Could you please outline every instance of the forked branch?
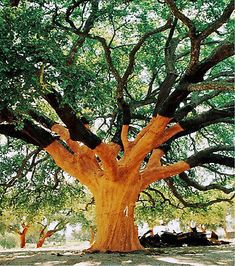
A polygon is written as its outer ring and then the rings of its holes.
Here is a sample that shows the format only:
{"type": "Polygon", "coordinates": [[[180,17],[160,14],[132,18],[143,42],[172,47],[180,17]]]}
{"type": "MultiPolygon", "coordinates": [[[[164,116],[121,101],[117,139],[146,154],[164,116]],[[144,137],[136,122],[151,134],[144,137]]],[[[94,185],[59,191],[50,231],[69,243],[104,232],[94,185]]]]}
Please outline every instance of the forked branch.
{"type": "Polygon", "coordinates": [[[95,172],[98,176],[99,170],[98,168],[97,170],[97,165],[93,164],[92,163],[91,161],[86,159],[86,157],[79,155],[71,154],[62,144],[57,141],[55,141],[45,148],[45,149],[51,156],[54,160],[57,165],[58,166],[72,176],[76,178],[82,183],[86,185],[90,188],[92,188],[95,182],[94,177],[95,172]]]}
{"type": "Polygon", "coordinates": [[[144,159],[146,155],[154,149],[160,146],[163,142],[164,132],[167,125],[171,119],[165,117],[159,116],[155,117],[153,117],[147,126],[137,135],[129,152],[127,157],[124,156],[122,160],[123,160],[125,164],[131,167],[135,165],[139,165],[144,159]]]}

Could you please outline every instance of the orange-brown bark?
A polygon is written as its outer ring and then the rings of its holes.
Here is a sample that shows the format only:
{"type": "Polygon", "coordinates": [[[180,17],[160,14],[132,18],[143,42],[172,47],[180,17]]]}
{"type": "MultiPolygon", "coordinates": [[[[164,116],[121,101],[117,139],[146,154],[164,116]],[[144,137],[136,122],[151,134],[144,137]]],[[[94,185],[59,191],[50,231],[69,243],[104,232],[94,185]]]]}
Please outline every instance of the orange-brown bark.
{"type": "Polygon", "coordinates": [[[129,149],[130,143],[128,140],[128,135],[129,125],[124,125],[122,126],[121,137],[122,143],[124,148],[124,152],[127,153],[129,149]]]}
{"type": "Polygon", "coordinates": [[[162,143],[164,143],[172,137],[178,133],[184,130],[183,129],[178,123],[174,125],[164,131],[164,134],[162,138],[162,143]]]}
{"type": "Polygon", "coordinates": [[[137,164],[141,164],[141,163],[149,152],[158,147],[163,143],[165,142],[164,138],[163,140],[164,132],[168,123],[169,123],[171,119],[169,118],[158,115],[157,117],[152,118],[152,119],[145,129],[143,129],[144,133],[143,134],[140,132],[132,144],[132,146],[127,155],[129,156],[124,156],[122,159],[127,166],[131,167],[137,164]]]}
{"type": "Polygon", "coordinates": [[[42,237],[41,235],[38,241],[36,247],[37,245],[37,249],[38,248],[42,247],[46,239],[52,236],[56,231],[57,230],[50,230],[45,233],[42,233],[42,237]]]}
{"type": "Polygon", "coordinates": [[[139,182],[131,182],[126,178],[119,182],[115,182],[105,179],[101,180],[100,189],[95,193],[96,211],[96,223],[97,229],[96,240],[90,249],[92,251],[98,250],[103,252],[108,251],[113,251],[128,252],[143,249],[138,240],[138,233],[136,225],[134,223],[134,209],[140,190],[141,179],[139,182]],[[131,192],[130,188],[131,185],[131,192]]]}
{"type": "MultiPolygon", "coordinates": [[[[73,150],[74,154],[70,153],[63,145],[56,141],[49,145],[45,149],[54,159],[58,166],[79,180],[89,188],[94,195],[96,207],[96,238],[89,251],[117,251],[126,252],[143,249],[139,242],[137,228],[134,223],[134,207],[141,191],[145,189],[152,182],[178,174],[191,168],[186,162],[180,161],[170,165],[161,165],[161,159],[165,153],[158,147],[174,135],[183,130],[179,124],[166,128],[171,119],[159,115],[152,119],[148,125],[137,135],[134,141],[128,141],[128,135],[129,125],[124,125],[122,129],[121,137],[124,148],[124,154],[121,159],[116,159],[121,147],[113,143],[108,144],[102,143],[92,150],[80,143],[71,140],[67,129],[60,125],[55,125],[53,129],[69,147],[73,150]],[[142,163],[147,154],[152,152],[147,164],[142,169],[142,163]]],[[[45,238],[41,238],[40,243],[45,241],[45,238]]]]}
{"type": "Polygon", "coordinates": [[[20,238],[20,246],[21,248],[25,248],[26,246],[26,235],[28,231],[29,227],[29,225],[22,224],[23,229],[22,232],[19,232],[20,238]]]}
{"type": "Polygon", "coordinates": [[[85,156],[82,154],[72,154],[61,144],[57,141],[55,141],[45,148],[45,149],[53,158],[58,166],[68,173],[72,176],[79,179],[79,181],[85,185],[87,185],[91,190],[95,185],[96,181],[94,177],[98,177],[102,174],[99,165],[89,158],[91,157],[89,156],[85,156]]]}
{"type": "Polygon", "coordinates": [[[161,159],[164,155],[164,151],[160,149],[157,149],[153,150],[153,151],[148,162],[148,164],[146,168],[148,169],[151,168],[161,166],[161,161],[160,161],[161,159]]]}
{"type": "Polygon", "coordinates": [[[172,164],[164,166],[154,167],[147,168],[143,171],[142,175],[143,181],[142,191],[143,190],[149,186],[149,185],[155,181],[170,177],[178,174],[190,169],[190,165],[183,161],[179,161],[179,162],[172,164]]]}

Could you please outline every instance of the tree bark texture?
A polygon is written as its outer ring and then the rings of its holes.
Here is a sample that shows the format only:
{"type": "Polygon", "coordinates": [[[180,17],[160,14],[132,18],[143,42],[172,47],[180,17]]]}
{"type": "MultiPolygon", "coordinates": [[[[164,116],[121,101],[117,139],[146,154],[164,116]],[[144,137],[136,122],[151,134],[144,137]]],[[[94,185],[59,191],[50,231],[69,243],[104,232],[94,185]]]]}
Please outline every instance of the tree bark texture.
{"type": "Polygon", "coordinates": [[[108,251],[119,251],[126,252],[143,249],[139,242],[138,237],[138,232],[137,227],[134,223],[134,209],[140,190],[140,184],[129,184],[126,182],[115,182],[104,180],[102,187],[95,193],[96,213],[96,220],[97,232],[95,241],[89,250],[94,251],[98,250],[103,252],[108,251]]]}

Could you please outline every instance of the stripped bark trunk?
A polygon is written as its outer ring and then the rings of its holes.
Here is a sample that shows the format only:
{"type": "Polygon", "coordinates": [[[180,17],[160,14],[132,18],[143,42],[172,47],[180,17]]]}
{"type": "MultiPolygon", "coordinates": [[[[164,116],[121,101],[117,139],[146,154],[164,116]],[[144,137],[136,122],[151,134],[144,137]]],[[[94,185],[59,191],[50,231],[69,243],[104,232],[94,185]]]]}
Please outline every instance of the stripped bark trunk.
{"type": "Polygon", "coordinates": [[[26,246],[26,235],[29,228],[29,226],[23,226],[23,228],[22,232],[19,233],[20,237],[20,246],[21,248],[25,248],[26,246]]]}
{"type": "Polygon", "coordinates": [[[37,243],[37,248],[38,248],[42,247],[46,239],[52,236],[56,231],[54,230],[49,230],[48,232],[44,233],[43,234],[39,239],[37,243]]]}
{"type": "MultiPolygon", "coordinates": [[[[113,182],[108,180],[104,180],[103,184],[95,194],[96,212],[96,223],[97,229],[96,238],[94,243],[89,250],[92,251],[99,251],[103,252],[108,251],[130,252],[131,251],[142,250],[143,248],[139,243],[137,226],[134,223],[134,208],[140,192],[140,184],[132,184],[132,188],[130,191],[130,183],[129,185],[125,182],[113,182]]],[[[128,180],[128,178],[123,180],[128,180]]]]}

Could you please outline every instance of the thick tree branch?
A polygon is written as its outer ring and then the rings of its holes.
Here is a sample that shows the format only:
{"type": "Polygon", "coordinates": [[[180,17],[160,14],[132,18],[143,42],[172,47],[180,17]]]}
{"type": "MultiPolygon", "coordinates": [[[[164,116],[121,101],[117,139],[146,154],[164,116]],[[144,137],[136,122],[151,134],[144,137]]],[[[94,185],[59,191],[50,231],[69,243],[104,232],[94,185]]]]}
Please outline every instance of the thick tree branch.
{"type": "Polygon", "coordinates": [[[235,48],[233,42],[226,41],[216,48],[211,54],[211,55],[199,63],[195,68],[191,76],[188,76],[187,79],[189,82],[194,83],[203,81],[203,78],[207,71],[222,61],[234,55],[234,50],[235,48]]]}
{"type": "Polygon", "coordinates": [[[235,89],[233,84],[228,82],[200,82],[202,83],[193,84],[189,85],[187,89],[189,91],[197,91],[208,90],[225,91],[234,91],[234,89],[235,89]]]}
{"type": "Polygon", "coordinates": [[[40,112],[36,110],[31,110],[28,112],[31,117],[37,122],[41,124],[43,126],[49,129],[51,129],[51,128],[55,123],[55,122],[44,114],[43,114],[40,112]]]}
{"type": "Polygon", "coordinates": [[[153,117],[146,127],[139,132],[135,139],[132,143],[133,144],[128,154],[128,156],[123,156],[122,160],[124,164],[129,165],[129,167],[136,165],[138,168],[138,166],[144,159],[148,152],[149,152],[161,145],[163,140],[162,138],[167,125],[169,123],[170,119],[165,117],[159,116],[155,117],[153,117]]]}
{"type": "Polygon", "coordinates": [[[115,180],[120,177],[117,176],[118,167],[117,162],[117,156],[120,150],[120,146],[118,144],[114,143],[106,144],[107,143],[102,143],[96,147],[94,151],[95,151],[96,155],[100,158],[101,162],[105,177],[108,179],[115,181],[117,181],[115,180]]]}
{"type": "Polygon", "coordinates": [[[67,129],[63,126],[57,123],[58,124],[54,124],[51,128],[52,131],[59,135],[60,139],[63,141],[65,141],[74,153],[79,153],[81,151],[81,147],[79,143],[76,141],[71,140],[70,135],[68,129],[67,129]]]}
{"type": "Polygon", "coordinates": [[[190,166],[191,168],[194,167],[204,164],[210,163],[214,163],[230,167],[234,167],[234,159],[233,157],[229,157],[224,155],[216,154],[214,153],[216,152],[233,151],[235,147],[231,146],[216,146],[214,147],[210,147],[200,151],[193,155],[189,157],[186,161],[190,166]]]}
{"type": "Polygon", "coordinates": [[[212,92],[209,94],[204,95],[193,100],[190,100],[192,101],[181,108],[176,112],[174,118],[178,121],[182,120],[183,118],[187,116],[188,113],[192,111],[198,106],[217,96],[222,92],[220,91],[214,91],[216,92],[212,92]]]}
{"type": "MultiPolygon", "coordinates": [[[[93,149],[101,143],[101,140],[85,126],[89,123],[88,122],[85,118],[78,118],[74,112],[74,111],[67,103],[63,105],[63,101],[62,97],[59,92],[54,89],[55,88],[50,87],[50,92],[43,95],[42,94],[43,97],[51,106],[56,112],[57,114],[67,127],[69,129],[70,137],[72,140],[76,141],[80,141],[86,145],[90,148],[93,149]]],[[[42,64],[40,75],[39,82],[42,87],[46,87],[48,86],[46,82],[44,80],[44,67],[42,64]]],[[[45,118],[44,121],[42,122],[45,122],[45,118]]]]}
{"type": "Polygon", "coordinates": [[[127,151],[129,147],[128,135],[129,125],[124,125],[122,126],[121,137],[122,143],[124,148],[124,152],[128,152],[127,151]]]}
{"type": "Polygon", "coordinates": [[[29,143],[33,144],[37,146],[44,147],[43,145],[47,145],[47,143],[50,144],[54,139],[52,135],[42,127],[50,128],[54,122],[51,119],[37,111],[33,110],[28,111],[28,113],[31,117],[32,118],[42,126],[37,125],[31,121],[21,121],[24,123],[24,127],[20,129],[16,129],[16,126],[12,124],[15,124],[22,119],[20,118],[22,117],[17,117],[11,112],[6,108],[3,108],[0,112],[0,123],[4,123],[5,124],[0,124],[0,131],[2,134],[9,135],[9,136],[21,139],[29,143]]]}
{"type": "Polygon", "coordinates": [[[166,99],[168,97],[173,85],[174,84],[177,77],[178,76],[174,73],[169,73],[171,74],[168,74],[162,83],[159,88],[159,92],[155,106],[153,113],[154,116],[156,116],[164,103],[164,102],[166,99]]]}
{"type": "MultiPolygon", "coordinates": [[[[195,62],[187,69],[186,74],[182,78],[177,88],[164,102],[161,109],[157,113],[163,116],[173,117],[175,111],[181,102],[189,95],[190,91],[187,90],[189,86],[199,82],[202,82],[205,74],[213,67],[222,61],[228,58],[234,54],[234,45],[232,42],[226,41],[216,48],[211,54],[211,55],[199,63],[194,60],[196,58],[191,51],[191,57],[192,57],[195,62]]],[[[193,44],[191,49],[197,49],[197,45],[193,48],[193,44]]],[[[157,114],[156,109],[153,115],[156,116],[157,114]]]]}
{"type": "Polygon", "coordinates": [[[43,128],[36,125],[29,121],[25,121],[23,129],[17,130],[15,126],[10,124],[0,124],[0,133],[14,138],[20,139],[26,142],[34,145],[43,148],[49,145],[54,141],[56,140],[56,138],[43,128]]]}
{"type": "Polygon", "coordinates": [[[142,174],[143,181],[142,190],[146,188],[152,183],[158,180],[164,179],[181,173],[185,171],[190,169],[190,166],[188,162],[180,161],[179,162],[164,166],[160,166],[160,167],[155,166],[148,168],[145,169],[142,174]]]}
{"type": "Polygon", "coordinates": [[[165,154],[163,150],[159,148],[154,150],[153,151],[149,159],[148,163],[146,167],[146,169],[151,169],[153,167],[159,167],[163,164],[161,164],[161,159],[165,154]]]}
{"type": "Polygon", "coordinates": [[[156,114],[160,108],[166,98],[168,97],[174,83],[178,75],[176,70],[175,67],[175,51],[177,47],[178,43],[178,40],[173,38],[173,37],[177,22],[177,19],[175,19],[170,30],[165,46],[165,65],[167,74],[164,80],[160,86],[159,89],[159,93],[157,99],[155,108],[154,113],[156,114]]]}
{"type": "Polygon", "coordinates": [[[201,191],[205,191],[212,190],[216,189],[222,191],[227,194],[228,194],[234,191],[235,189],[233,188],[227,188],[219,184],[213,183],[212,183],[208,185],[204,186],[200,184],[194,180],[189,178],[187,174],[184,172],[182,173],[180,173],[179,176],[188,186],[191,186],[201,191]]]}
{"type": "Polygon", "coordinates": [[[131,115],[132,117],[131,110],[129,104],[127,104],[124,100],[123,95],[121,96],[122,98],[117,97],[118,102],[119,104],[119,106],[122,111],[123,119],[122,123],[125,127],[125,125],[129,125],[131,122],[131,115]]]}
{"type": "Polygon", "coordinates": [[[93,149],[101,143],[101,140],[94,134],[85,126],[87,122],[83,119],[77,117],[72,109],[68,104],[63,104],[62,106],[62,98],[60,94],[56,91],[54,89],[52,92],[45,95],[44,96],[45,100],[49,103],[56,112],[61,119],[65,124],[69,130],[70,136],[72,140],[81,142],[88,146],[89,148],[93,149]]]}
{"type": "Polygon", "coordinates": [[[181,89],[176,89],[168,98],[165,102],[162,108],[159,112],[160,115],[165,115],[169,117],[173,116],[174,113],[176,109],[183,100],[187,97],[190,92],[188,90],[189,85],[192,85],[192,83],[196,83],[202,81],[204,76],[208,70],[217,64],[221,61],[233,55],[234,51],[234,47],[231,43],[227,43],[217,48],[211,56],[204,60],[194,68],[194,72],[189,76],[185,76],[181,83],[182,84],[181,89]]]}
{"type": "Polygon", "coordinates": [[[89,165],[93,170],[94,171],[98,172],[101,171],[101,170],[97,161],[95,155],[94,151],[90,149],[86,146],[82,145],[76,141],[71,140],[69,132],[65,127],[59,124],[56,124],[51,127],[52,131],[56,133],[60,136],[60,139],[66,142],[69,147],[77,156],[81,156],[85,161],[86,159],[88,163],[89,161],[89,165]]]}
{"type": "Polygon", "coordinates": [[[183,132],[186,130],[180,125],[182,124],[177,123],[176,124],[168,128],[164,131],[164,134],[162,138],[162,144],[166,143],[168,140],[177,135],[181,133],[179,132],[183,132]]]}
{"type": "Polygon", "coordinates": [[[143,184],[142,188],[144,189],[150,184],[155,181],[179,174],[191,168],[202,164],[209,163],[216,163],[230,167],[234,167],[234,161],[232,157],[230,157],[218,154],[215,154],[215,152],[222,151],[232,151],[234,147],[230,146],[222,146],[218,147],[211,147],[201,151],[193,155],[184,161],[180,161],[176,163],[170,165],[164,166],[159,166],[157,159],[155,166],[151,160],[151,167],[146,167],[144,171],[142,172],[143,184]]]}
{"type": "Polygon", "coordinates": [[[123,163],[131,167],[135,165],[138,166],[144,159],[146,155],[154,149],[157,149],[160,145],[164,143],[173,136],[184,129],[178,124],[176,124],[166,129],[167,124],[169,123],[170,119],[159,116],[152,118],[152,119],[145,128],[141,130],[129,147],[128,152],[129,153],[125,153],[122,159],[123,163]]]}
{"type": "Polygon", "coordinates": [[[228,107],[220,110],[218,109],[211,109],[208,111],[204,112],[193,118],[182,121],[179,122],[180,126],[185,130],[181,132],[180,132],[172,138],[176,139],[176,138],[190,134],[215,123],[226,122],[226,120],[224,119],[231,118],[231,120],[234,116],[234,109],[233,105],[228,107]]]}
{"type": "Polygon", "coordinates": [[[94,173],[95,173],[99,174],[96,172],[97,168],[94,169],[92,164],[85,158],[81,155],[74,155],[69,152],[64,146],[57,141],[54,141],[53,143],[49,145],[44,148],[51,156],[54,160],[57,165],[58,166],[72,176],[76,178],[82,183],[86,185],[90,188],[92,189],[94,186],[95,182],[94,177],[94,173]]]}
{"type": "Polygon", "coordinates": [[[161,106],[161,108],[157,113],[157,109],[155,108],[153,115],[154,116],[156,116],[158,114],[162,116],[168,117],[171,118],[174,116],[175,111],[183,100],[188,96],[190,92],[186,90],[188,89],[187,88],[188,84],[185,84],[183,88],[180,90],[181,89],[177,89],[171,93],[161,106]]]}

